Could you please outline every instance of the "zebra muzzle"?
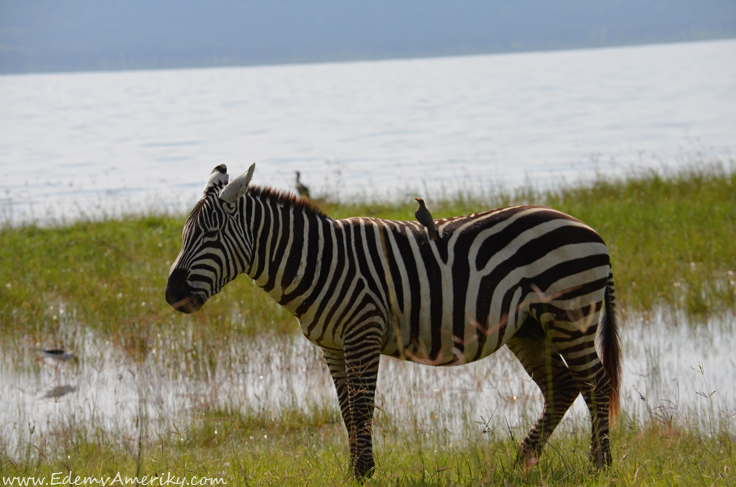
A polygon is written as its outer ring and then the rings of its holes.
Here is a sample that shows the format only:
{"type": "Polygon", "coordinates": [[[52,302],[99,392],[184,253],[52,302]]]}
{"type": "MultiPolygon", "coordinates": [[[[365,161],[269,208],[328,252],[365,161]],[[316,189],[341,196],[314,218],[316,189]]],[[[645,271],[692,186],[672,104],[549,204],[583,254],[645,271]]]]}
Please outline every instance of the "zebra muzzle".
{"type": "Polygon", "coordinates": [[[167,303],[171,305],[175,310],[186,313],[196,312],[201,308],[204,303],[203,299],[192,292],[190,287],[187,282],[188,273],[182,269],[175,269],[170,273],[167,285],[165,295],[167,303]]]}

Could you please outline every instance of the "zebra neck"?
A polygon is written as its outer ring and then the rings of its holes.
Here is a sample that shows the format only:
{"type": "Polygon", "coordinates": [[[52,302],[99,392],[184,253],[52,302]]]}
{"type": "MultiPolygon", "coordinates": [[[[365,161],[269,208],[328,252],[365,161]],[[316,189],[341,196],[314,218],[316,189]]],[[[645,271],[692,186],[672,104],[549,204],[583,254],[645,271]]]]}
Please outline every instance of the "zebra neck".
{"type": "Polygon", "coordinates": [[[332,226],[332,220],[306,208],[270,201],[256,202],[254,209],[254,218],[251,218],[251,233],[253,237],[252,262],[248,274],[258,286],[262,288],[285,308],[295,314],[305,295],[317,284],[314,275],[320,258],[325,236],[332,226]]]}

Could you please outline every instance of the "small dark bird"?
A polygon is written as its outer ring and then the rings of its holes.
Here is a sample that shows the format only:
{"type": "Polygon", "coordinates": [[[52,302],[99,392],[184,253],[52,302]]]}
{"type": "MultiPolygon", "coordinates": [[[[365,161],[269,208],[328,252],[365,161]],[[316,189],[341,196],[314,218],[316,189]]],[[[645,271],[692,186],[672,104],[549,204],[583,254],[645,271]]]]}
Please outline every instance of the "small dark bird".
{"type": "Polygon", "coordinates": [[[308,187],[301,183],[300,180],[300,172],[296,170],[296,189],[299,195],[306,198],[309,198],[309,191],[308,187]]]}
{"type": "Polygon", "coordinates": [[[415,217],[421,224],[427,228],[429,234],[430,240],[438,240],[438,234],[435,227],[434,221],[431,214],[426,207],[423,199],[419,198],[414,198],[419,204],[419,206],[415,213],[415,217]]]}
{"type": "Polygon", "coordinates": [[[39,349],[41,355],[37,358],[40,360],[44,358],[49,358],[61,362],[66,362],[70,360],[74,360],[75,362],[78,360],[73,353],[66,351],[62,349],[39,349]]]}
{"type": "Polygon", "coordinates": [[[40,355],[36,359],[37,361],[46,363],[43,359],[50,359],[55,362],[54,367],[57,374],[58,374],[58,368],[60,363],[65,363],[71,361],[73,361],[75,365],[79,365],[79,359],[72,353],[62,349],[45,349],[39,348],[40,355]]]}

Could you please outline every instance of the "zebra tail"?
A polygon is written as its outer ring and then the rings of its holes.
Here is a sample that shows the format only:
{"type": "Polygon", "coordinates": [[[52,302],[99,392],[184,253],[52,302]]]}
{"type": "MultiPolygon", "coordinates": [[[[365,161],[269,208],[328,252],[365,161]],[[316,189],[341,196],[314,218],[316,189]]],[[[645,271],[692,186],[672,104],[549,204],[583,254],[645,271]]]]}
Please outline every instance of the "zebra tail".
{"type": "Polygon", "coordinates": [[[600,337],[601,359],[604,368],[610,380],[611,386],[609,413],[612,420],[615,420],[619,412],[620,402],[620,394],[622,363],[622,353],[620,348],[618,326],[615,305],[615,291],[612,271],[606,284],[605,297],[605,313],[602,322],[600,337]]]}

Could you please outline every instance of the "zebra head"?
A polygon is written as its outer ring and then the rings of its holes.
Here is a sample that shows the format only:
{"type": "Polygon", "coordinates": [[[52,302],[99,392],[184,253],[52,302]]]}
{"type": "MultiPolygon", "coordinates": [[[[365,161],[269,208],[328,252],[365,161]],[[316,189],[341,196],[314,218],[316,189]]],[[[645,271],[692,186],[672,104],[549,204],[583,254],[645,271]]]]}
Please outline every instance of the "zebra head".
{"type": "Polygon", "coordinates": [[[250,250],[246,244],[245,224],[242,217],[244,196],[255,169],[255,162],[246,172],[230,181],[225,164],[218,166],[213,170],[205,187],[204,195],[194,208],[184,225],[181,250],[171,267],[165,294],[167,302],[176,310],[186,313],[198,311],[210,297],[220,291],[222,287],[244,271],[247,263],[250,259],[250,250]]]}

